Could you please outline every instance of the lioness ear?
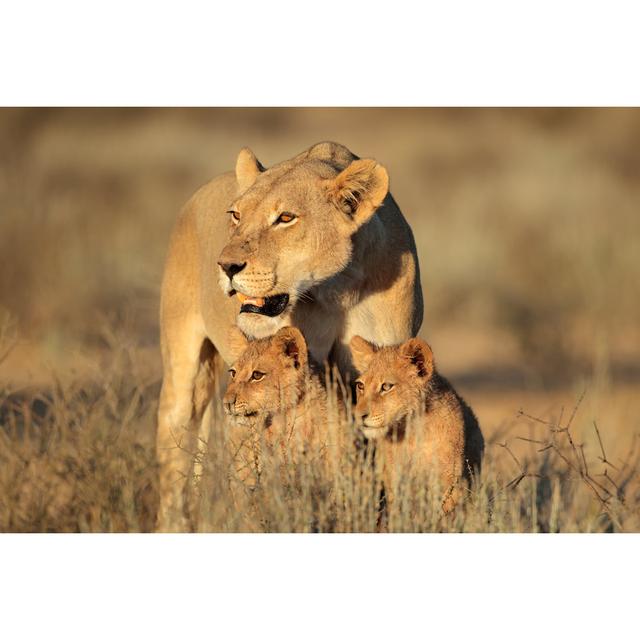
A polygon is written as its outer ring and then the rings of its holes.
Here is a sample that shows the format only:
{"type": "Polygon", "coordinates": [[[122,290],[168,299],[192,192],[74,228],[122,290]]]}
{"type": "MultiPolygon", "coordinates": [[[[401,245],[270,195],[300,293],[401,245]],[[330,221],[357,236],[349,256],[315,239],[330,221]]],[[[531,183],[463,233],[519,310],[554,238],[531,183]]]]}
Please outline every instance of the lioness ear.
{"type": "Polygon", "coordinates": [[[255,181],[258,175],[265,170],[252,151],[247,147],[241,149],[238,155],[235,168],[236,178],[241,191],[248,189],[255,181]]]}
{"type": "Polygon", "coordinates": [[[428,344],[423,340],[419,338],[412,338],[403,344],[400,349],[401,356],[407,358],[415,369],[418,377],[423,377],[428,380],[433,373],[434,367],[432,350],[428,344]]]}
{"type": "Polygon", "coordinates": [[[294,367],[297,369],[307,364],[308,358],[308,352],[306,342],[304,337],[300,330],[295,327],[282,327],[275,335],[275,342],[280,353],[293,362],[294,367]]]}
{"type": "Polygon", "coordinates": [[[376,350],[375,346],[371,343],[359,336],[353,336],[350,342],[350,348],[354,366],[359,373],[364,373],[368,368],[372,358],[376,350]]]}
{"type": "Polygon", "coordinates": [[[227,336],[229,349],[233,362],[236,362],[249,345],[249,341],[243,332],[235,325],[230,328],[227,336]]]}
{"type": "Polygon", "coordinates": [[[365,223],[382,203],[388,192],[389,179],[386,169],[374,160],[370,159],[360,159],[353,162],[334,178],[326,181],[330,201],[353,220],[358,227],[365,223]]]}

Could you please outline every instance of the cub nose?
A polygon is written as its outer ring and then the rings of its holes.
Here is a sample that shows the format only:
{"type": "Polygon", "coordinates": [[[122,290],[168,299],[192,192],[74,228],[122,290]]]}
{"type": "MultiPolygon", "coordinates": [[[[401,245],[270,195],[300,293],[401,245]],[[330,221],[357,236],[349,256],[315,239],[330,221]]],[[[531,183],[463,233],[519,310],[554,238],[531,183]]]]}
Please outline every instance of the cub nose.
{"type": "Polygon", "coordinates": [[[359,418],[361,423],[364,423],[368,416],[368,414],[366,413],[362,414],[360,414],[359,418]]]}
{"type": "Polygon", "coordinates": [[[218,262],[218,264],[220,267],[231,280],[234,275],[242,271],[245,267],[247,263],[245,262],[241,264],[234,263],[218,262]]]}

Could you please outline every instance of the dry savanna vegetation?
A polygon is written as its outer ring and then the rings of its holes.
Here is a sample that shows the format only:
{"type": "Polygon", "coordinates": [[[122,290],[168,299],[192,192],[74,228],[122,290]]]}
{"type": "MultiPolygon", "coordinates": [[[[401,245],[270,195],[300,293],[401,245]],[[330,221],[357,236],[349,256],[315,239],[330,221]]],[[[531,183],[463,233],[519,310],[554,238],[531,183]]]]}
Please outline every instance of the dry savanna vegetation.
{"type": "MultiPolygon", "coordinates": [[[[430,531],[599,532],[640,531],[640,160],[640,111],[620,109],[545,110],[331,109],[142,110],[0,109],[0,531],[152,531],[158,505],[155,448],[155,416],[161,376],[157,329],[159,282],[170,229],[179,208],[200,184],[232,166],[239,148],[248,144],[266,166],[288,157],[319,140],[335,138],[362,156],[374,156],[389,169],[392,192],[413,228],[420,258],[426,307],[422,335],[432,345],[437,365],[477,413],[486,441],[483,470],[454,514],[443,518],[432,480],[407,471],[385,516],[380,474],[371,450],[355,446],[351,416],[336,417],[328,451],[310,451],[302,461],[284,463],[286,452],[271,452],[247,433],[227,427],[220,408],[222,382],[197,451],[190,505],[196,531],[430,531]]],[[[342,390],[331,382],[330,411],[342,390]]]]}

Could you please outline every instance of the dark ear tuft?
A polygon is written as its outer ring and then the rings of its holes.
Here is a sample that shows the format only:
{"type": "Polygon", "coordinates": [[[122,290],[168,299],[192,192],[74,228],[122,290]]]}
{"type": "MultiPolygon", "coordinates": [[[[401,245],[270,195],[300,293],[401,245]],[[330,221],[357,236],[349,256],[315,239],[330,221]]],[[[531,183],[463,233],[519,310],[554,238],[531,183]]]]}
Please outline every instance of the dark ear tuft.
{"type": "Polygon", "coordinates": [[[291,339],[287,339],[284,343],[284,352],[285,356],[286,356],[294,361],[294,366],[297,370],[300,366],[299,357],[299,349],[298,345],[295,340],[291,339]]]}
{"type": "Polygon", "coordinates": [[[430,346],[423,340],[419,338],[412,338],[402,345],[400,351],[401,355],[409,360],[411,364],[415,369],[418,377],[430,378],[433,373],[434,368],[433,355],[430,346]]]}
{"type": "Polygon", "coordinates": [[[306,342],[302,333],[295,327],[282,327],[276,334],[274,338],[280,352],[288,359],[292,361],[294,367],[297,369],[307,364],[308,358],[308,352],[306,342]]]}

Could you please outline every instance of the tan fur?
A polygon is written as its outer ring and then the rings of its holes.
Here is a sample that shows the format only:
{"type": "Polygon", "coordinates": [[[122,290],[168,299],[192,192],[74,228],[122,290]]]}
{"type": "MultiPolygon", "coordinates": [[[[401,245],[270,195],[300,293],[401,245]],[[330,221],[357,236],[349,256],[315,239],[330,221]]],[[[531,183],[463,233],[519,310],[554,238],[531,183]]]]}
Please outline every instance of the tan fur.
{"type": "Polygon", "coordinates": [[[231,331],[236,334],[232,339],[238,353],[230,370],[231,377],[224,398],[224,409],[232,428],[249,428],[257,437],[257,441],[271,447],[279,447],[285,455],[298,456],[308,450],[320,451],[327,445],[328,431],[327,399],[325,390],[317,375],[312,375],[309,365],[306,342],[300,331],[293,327],[283,327],[272,337],[249,342],[237,328],[231,331]],[[261,379],[255,379],[257,373],[261,379]]]}
{"type": "Polygon", "coordinates": [[[192,457],[203,410],[211,396],[194,389],[213,389],[213,385],[201,382],[210,368],[201,362],[201,347],[207,340],[213,347],[211,358],[222,358],[228,365],[232,360],[229,328],[236,324],[251,338],[265,338],[287,324],[302,329],[314,360],[335,362],[345,378],[354,374],[348,344],[355,333],[381,344],[395,344],[416,334],[422,322],[422,301],[417,254],[411,231],[389,192],[387,171],[374,160],[359,160],[341,144],[320,143],[290,160],[265,169],[248,148],[239,152],[235,172],[222,175],[200,189],[183,208],[171,238],[162,285],[160,322],[164,374],[158,414],[158,454],[160,465],[160,492],[159,529],[182,530],[188,527],[185,511],[185,483],[191,474],[192,457]],[[237,293],[258,298],[288,293],[289,305],[278,317],[241,312],[237,293]],[[230,278],[217,263],[246,265],[230,278]],[[294,221],[283,226],[274,221],[285,211],[297,215],[294,221]]]}
{"type": "Polygon", "coordinates": [[[474,413],[456,392],[448,381],[437,373],[431,349],[427,343],[416,337],[398,346],[378,348],[356,335],[351,342],[354,364],[361,374],[356,384],[357,394],[356,421],[366,438],[376,442],[376,453],[382,457],[385,489],[388,498],[393,501],[392,489],[403,479],[397,475],[406,472],[407,465],[420,476],[427,477],[434,471],[443,492],[443,508],[446,513],[453,509],[461,496],[463,479],[469,481],[475,472],[479,472],[484,448],[484,440],[474,413]]]}

